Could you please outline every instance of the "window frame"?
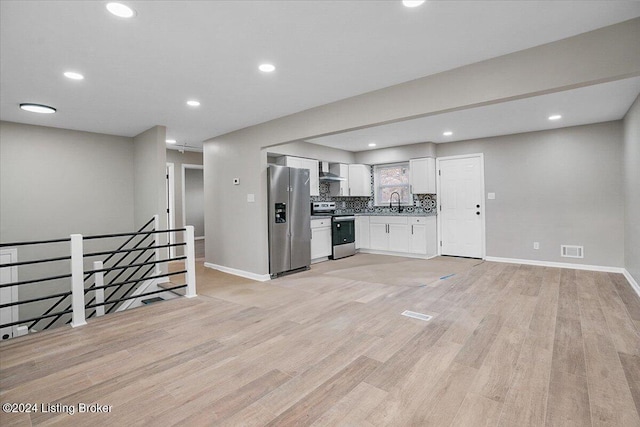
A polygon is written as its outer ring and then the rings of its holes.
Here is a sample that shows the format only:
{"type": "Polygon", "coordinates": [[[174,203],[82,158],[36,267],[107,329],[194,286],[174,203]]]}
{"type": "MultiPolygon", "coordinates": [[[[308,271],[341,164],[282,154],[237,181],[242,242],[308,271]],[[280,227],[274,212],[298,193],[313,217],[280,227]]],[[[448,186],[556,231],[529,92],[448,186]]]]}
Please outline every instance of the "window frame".
{"type": "MultiPolygon", "coordinates": [[[[380,207],[384,207],[388,206],[389,201],[378,200],[381,193],[380,189],[386,187],[405,187],[408,191],[409,197],[408,201],[401,201],[400,206],[406,207],[414,205],[414,199],[412,191],[411,193],[410,174],[410,161],[398,162],[386,164],[380,164],[374,165],[373,170],[374,203],[374,206],[380,207]],[[393,167],[405,167],[407,171],[406,174],[408,180],[406,184],[396,185],[379,185],[379,169],[395,168],[393,167]]],[[[396,205],[395,198],[394,200],[394,205],[396,205]]]]}

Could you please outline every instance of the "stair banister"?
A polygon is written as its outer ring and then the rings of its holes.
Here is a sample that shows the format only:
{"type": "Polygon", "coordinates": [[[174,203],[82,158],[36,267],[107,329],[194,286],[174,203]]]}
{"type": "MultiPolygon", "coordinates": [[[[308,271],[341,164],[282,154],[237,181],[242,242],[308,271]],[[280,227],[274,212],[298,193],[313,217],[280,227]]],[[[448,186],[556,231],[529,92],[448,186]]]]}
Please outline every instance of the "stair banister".
{"type": "Polygon", "coordinates": [[[185,226],[186,250],[187,259],[185,260],[187,273],[186,276],[187,287],[185,296],[188,298],[196,297],[196,283],[195,260],[194,230],[192,225],[185,226]]]}
{"type": "Polygon", "coordinates": [[[86,325],[85,313],[84,282],[84,268],[83,264],[84,260],[83,249],[83,236],[80,234],[71,234],[71,270],[72,278],[71,282],[72,300],[72,321],[71,326],[76,327],[86,325]]]}

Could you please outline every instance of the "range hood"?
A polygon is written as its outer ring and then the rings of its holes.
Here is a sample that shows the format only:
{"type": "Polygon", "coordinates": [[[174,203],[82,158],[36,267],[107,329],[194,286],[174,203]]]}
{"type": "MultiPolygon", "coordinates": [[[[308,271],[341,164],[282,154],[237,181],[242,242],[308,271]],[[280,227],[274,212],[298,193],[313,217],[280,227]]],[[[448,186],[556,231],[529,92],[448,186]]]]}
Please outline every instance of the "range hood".
{"type": "Polygon", "coordinates": [[[319,179],[320,181],[331,182],[346,181],[346,178],[341,177],[338,175],[329,172],[329,167],[328,162],[320,162],[319,179]]]}

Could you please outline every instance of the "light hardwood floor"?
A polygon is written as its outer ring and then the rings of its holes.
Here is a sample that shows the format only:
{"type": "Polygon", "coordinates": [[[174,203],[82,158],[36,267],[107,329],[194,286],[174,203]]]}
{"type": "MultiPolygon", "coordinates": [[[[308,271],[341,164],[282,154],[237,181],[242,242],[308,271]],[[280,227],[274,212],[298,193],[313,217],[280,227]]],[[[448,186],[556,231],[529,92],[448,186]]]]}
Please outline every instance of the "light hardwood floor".
{"type": "Polygon", "coordinates": [[[0,401],[73,405],[80,403],[112,405],[111,413],[61,413],[1,414],[1,425],[149,425],[294,426],[640,426],[640,301],[621,275],[447,258],[423,260],[360,254],[346,259],[313,265],[311,270],[262,284],[198,267],[198,298],[177,299],[89,321],[89,326],[73,329],[66,327],[5,342],[0,347],[0,401]],[[406,309],[434,316],[428,323],[400,315],[406,309]]]}

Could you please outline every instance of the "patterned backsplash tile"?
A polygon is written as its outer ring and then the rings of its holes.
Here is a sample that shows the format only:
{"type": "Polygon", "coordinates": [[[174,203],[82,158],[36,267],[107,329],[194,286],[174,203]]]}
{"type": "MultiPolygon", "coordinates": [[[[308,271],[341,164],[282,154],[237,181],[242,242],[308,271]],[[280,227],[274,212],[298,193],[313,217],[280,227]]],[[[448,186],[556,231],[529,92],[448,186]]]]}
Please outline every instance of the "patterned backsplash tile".
{"type": "MultiPolygon", "coordinates": [[[[336,213],[342,214],[351,213],[393,213],[397,212],[397,208],[390,208],[387,206],[374,206],[374,197],[346,197],[330,196],[329,183],[321,181],[319,185],[319,196],[311,196],[311,202],[332,201],[336,202],[336,213]]],[[[403,213],[428,214],[434,214],[436,211],[436,194],[420,194],[413,196],[414,202],[414,206],[407,206],[403,207],[403,213]]],[[[371,175],[371,193],[374,194],[373,173],[371,175]]]]}

